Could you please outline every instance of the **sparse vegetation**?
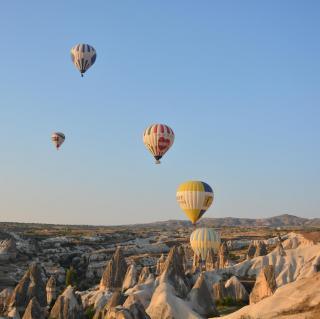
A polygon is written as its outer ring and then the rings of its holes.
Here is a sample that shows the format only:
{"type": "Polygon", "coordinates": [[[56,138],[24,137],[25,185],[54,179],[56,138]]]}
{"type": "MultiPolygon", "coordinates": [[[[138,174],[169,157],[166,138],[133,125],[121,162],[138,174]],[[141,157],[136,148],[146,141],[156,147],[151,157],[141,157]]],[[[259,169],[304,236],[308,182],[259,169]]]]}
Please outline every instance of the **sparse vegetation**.
{"type": "Polygon", "coordinates": [[[68,285],[75,286],[76,288],[77,284],[77,275],[75,270],[72,266],[67,270],[66,275],[66,287],[70,286],[68,285]]]}
{"type": "Polygon", "coordinates": [[[94,306],[92,305],[90,306],[86,309],[85,314],[88,319],[92,319],[93,318],[95,313],[94,306]]]}
{"type": "Polygon", "coordinates": [[[241,307],[247,305],[242,301],[238,301],[233,299],[229,296],[225,298],[224,298],[221,300],[217,300],[216,302],[216,306],[230,307],[233,306],[241,307]]]}

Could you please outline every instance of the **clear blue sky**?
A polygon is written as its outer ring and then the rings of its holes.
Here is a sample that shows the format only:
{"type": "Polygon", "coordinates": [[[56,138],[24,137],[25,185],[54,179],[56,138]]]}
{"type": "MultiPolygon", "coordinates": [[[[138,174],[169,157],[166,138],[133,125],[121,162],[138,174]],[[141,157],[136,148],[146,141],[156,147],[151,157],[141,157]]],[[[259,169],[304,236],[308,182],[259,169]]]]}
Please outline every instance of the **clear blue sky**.
{"type": "Polygon", "coordinates": [[[208,182],[215,191],[216,200],[205,216],[265,217],[285,213],[308,217],[319,217],[320,197],[320,107],[320,1],[315,1],[132,1],[7,1],[2,4],[0,14],[1,56],[0,95],[0,133],[2,137],[0,163],[0,221],[94,224],[120,224],[185,218],[175,199],[176,187],[190,178],[208,182]],[[155,122],[166,123],[177,133],[175,143],[160,165],[156,165],[142,143],[142,133],[145,127],[155,122]],[[78,42],[90,43],[97,49],[97,62],[82,79],[71,62],[69,51],[78,42]],[[50,142],[51,132],[57,130],[65,132],[67,140],[58,153],[50,142]]]}

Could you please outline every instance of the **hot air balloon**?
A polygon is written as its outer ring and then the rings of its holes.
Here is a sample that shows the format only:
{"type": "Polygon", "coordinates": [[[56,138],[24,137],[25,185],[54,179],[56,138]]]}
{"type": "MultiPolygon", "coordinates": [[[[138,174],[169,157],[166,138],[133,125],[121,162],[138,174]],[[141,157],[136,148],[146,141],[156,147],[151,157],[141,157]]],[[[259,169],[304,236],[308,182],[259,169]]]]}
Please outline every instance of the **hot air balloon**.
{"type": "Polygon", "coordinates": [[[178,202],[181,208],[186,214],[194,225],[203,215],[213,202],[214,196],[212,188],[207,184],[203,182],[199,181],[189,181],[180,185],[177,191],[176,196],[178,202]]]}
{"type": "Polygon", "coordinates": [[[87,44],[76,44],[71,50],[71,58],[73,63],[80,72],[81,76],[95,63],[96,57],[96,53],[95,49],[91,46],[87,44]]]}
{"type": "Polygon", "coordinates": [[[51,137],[51,139],[54,145],[55,145],[57,149],[57,151],[64,142],[65,140],[65,135],[63,133],[59,132],[54,132],[51,137]]]}
{"type": "Polygon", "coordinates": [[[200,257],[203,261],[206,259],[207,254],[209,250],[213,250],[214,253],[217,253],[219,249],[221,241],[219,233],[214,230],[215,229],[209,228],[199,228],[195,230],[191,233],[190,240],[191,247],[196,255],[200,257]]]}
{"type": "Polygon", "coordinates": [[[159,164],[162,157],[169,149],[172,145],[174,141],[175,136],[173,130],[169,126],[162,124],[153,124],[145,129],[143,136],[143,141],[146,147],[154,157],[156,160],[156,164],[159,164]]]}

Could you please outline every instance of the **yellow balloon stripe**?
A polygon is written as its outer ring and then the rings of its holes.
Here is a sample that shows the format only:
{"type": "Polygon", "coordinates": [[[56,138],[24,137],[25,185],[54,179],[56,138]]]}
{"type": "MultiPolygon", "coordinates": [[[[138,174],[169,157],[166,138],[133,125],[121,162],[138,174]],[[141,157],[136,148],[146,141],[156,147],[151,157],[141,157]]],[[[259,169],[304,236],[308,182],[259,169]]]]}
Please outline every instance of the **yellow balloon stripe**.
{"type": "Polygon", "coordinates": [[[184,209],[184,211],[187,216],[191,221],[193,223],[195,223],[199,218],[199,217],[201,210],[197,209],[184,209]]]}
{"type": "Polygon", "coordinates": [[[201,191],[201,192],[205,191],[203,183],[198,181],[189,181],[180,185],[177,191],[177,192],[190,191],[201,191]]]}

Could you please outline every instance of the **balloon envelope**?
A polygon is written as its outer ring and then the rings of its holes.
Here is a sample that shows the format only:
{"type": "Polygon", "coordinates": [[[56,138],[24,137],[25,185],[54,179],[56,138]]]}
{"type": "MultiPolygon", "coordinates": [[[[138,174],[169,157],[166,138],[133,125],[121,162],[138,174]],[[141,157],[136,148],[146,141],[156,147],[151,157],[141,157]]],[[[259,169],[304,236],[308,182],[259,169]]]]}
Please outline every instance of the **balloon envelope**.
{"type": "Polygon", "coordinates": [[[172,145],[174,141],[175,136],[173,130],[169,126],[162,124],[153,124],[145,129],[143,136],[143,141],[146,147],[154,157],[156,159],[156,163],[159,164],[162,157],[169,149],[172,145]]]}
{"type": "Polygon", "coordinates": [[[80,72],[81,76],[95,63],[96,57],[96,53],[95,49],[91,46],[87,44],[76,44],[71,50],[71,58],[73,63],[80,72]]]}
{"type": "Polygon", "coordinates": [[[190,239],[190,243],[192,248],[194,252],[197,256],[202,257],[200,258],[205,261],[208,251],[213,249],[214,253],[217,253],[219,249],[221,241],[219,233],[214,230],[215,229],[209,228],[199,228],[195,230],[191,233],[190,239]]]}
{"type": "Polygon", "coordinates": [[[64,143],[65,139],[65,135],[61,132],[55,132],[51,135],[51,139],[53,143],[56,147],[58,150],[63,143],[64,143]]]}
{"type": "Polygon", "coordinates": [[[214,196],[212,188],[206,183],[199,181],[189,181],[180,185],[177,191],[176,196],[178,202],[181,208],[185,213],[194,225],[199,219],[200,219],[213,202],[214,196]]]}

